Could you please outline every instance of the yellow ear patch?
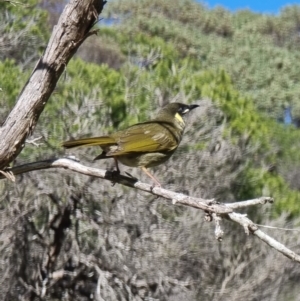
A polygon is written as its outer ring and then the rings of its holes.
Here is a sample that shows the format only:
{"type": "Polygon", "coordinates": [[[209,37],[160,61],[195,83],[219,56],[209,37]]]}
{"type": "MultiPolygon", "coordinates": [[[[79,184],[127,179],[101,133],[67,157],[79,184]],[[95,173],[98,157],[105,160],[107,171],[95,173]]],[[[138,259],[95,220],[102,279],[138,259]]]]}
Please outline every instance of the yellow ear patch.
{"type": "Polygon", "coordinates": [[[184,121],[180,115],[181,114],[176,113],[175,116],[175,118],[181,122],[182,123],[184,123],[184,121]]]}

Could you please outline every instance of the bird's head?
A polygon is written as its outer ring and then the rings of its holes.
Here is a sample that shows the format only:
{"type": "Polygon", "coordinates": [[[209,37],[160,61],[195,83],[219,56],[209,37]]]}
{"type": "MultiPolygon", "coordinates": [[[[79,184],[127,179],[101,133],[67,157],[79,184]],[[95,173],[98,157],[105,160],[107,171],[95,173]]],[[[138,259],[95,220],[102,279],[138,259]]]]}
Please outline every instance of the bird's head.
{"type": "Polygon", "coordinates": [[[180,122],[180,123],[184,123],[183,119],[182,117],[186,115],[189,112],[199,106],[194,104],[190,105],[174,102],[175,103],[170,103],[165,106],[158,112],[156,120],[157,119],[167,121],[176,118],[174,119],[180,122]]]}

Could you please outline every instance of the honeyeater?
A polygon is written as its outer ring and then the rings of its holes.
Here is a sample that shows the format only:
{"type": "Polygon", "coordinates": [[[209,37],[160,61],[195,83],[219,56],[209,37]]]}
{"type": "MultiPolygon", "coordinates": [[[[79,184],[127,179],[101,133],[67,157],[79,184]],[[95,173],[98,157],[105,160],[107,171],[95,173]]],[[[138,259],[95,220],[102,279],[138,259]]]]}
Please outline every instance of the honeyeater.
{"type": "Polygon", "coordinates": [[[185,127],[185,122],[183,117],[190,111],[199,106],[197,105],[190,105],[174,102],[166,105],[158,111],[155,118],[145,122],[135,124],[125,129],[117,131],[109,135],[67,141],[62,143],[65,148],[71,148],[81,146],[100,146],[103,152],[93,160],[114,158],[117,172],[120,172],[118,162],[131,167],[140,167],[154,181],[156,185],[160,186],[159,182],[146,168],[153,167],[161,164],[168,160],[176,150],[180,143],[185,127]]]}

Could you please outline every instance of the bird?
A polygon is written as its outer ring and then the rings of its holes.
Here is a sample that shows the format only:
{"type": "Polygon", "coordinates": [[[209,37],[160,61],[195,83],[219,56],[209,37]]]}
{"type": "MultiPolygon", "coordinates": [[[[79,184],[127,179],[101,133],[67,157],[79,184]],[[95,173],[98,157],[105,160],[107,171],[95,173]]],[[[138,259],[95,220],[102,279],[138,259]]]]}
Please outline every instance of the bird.
{"type": "Polygon", "coordinates": [[[149,172],[147,168],[156,166],[165,162],[171,157],[178,147],[182,139],[185,127],[185,122],[184,117],[188,112],[200,106],[195,104],[189,105],[177,102],[173,102],[168,104],[161,108],[153,119],[132,125],[125,129],[117,131],[109,135],[65,141],[62,145],[67,149],[80,146],[100,146],[102,150],[101,154],[97,156],[94,160],[113,158],[115,162],[116,170],[120,174],[118,162],[130,167],[140,167],[154,182],[154,186],[161,186],[160,182],[149,172]]]}

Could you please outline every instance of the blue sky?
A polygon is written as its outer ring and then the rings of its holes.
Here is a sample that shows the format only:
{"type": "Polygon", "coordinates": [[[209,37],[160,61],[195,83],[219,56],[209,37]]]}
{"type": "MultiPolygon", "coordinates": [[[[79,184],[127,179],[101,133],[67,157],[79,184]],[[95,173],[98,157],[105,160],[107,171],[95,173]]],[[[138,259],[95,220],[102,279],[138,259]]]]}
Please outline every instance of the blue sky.
{"type": "Polygon", "coordinates": [[[238,9],[243,9],[247,8],[253,11],[263,13],[270,13],[275,14],[279,13],[280,9],[284,6],[291,4],[296,4],[300,5],[300,0],[296,1],[280,0],[268,0],[270,1],[259,0],[247,1],[243,0],[237,1],[239,0],[208,0],[202,1],[198,0],[198,2],[201,2],[205,4],[210,8],[212,8],[216,6],[216,5],[220,5],[230,10],[234,11],[238,9]]]}

